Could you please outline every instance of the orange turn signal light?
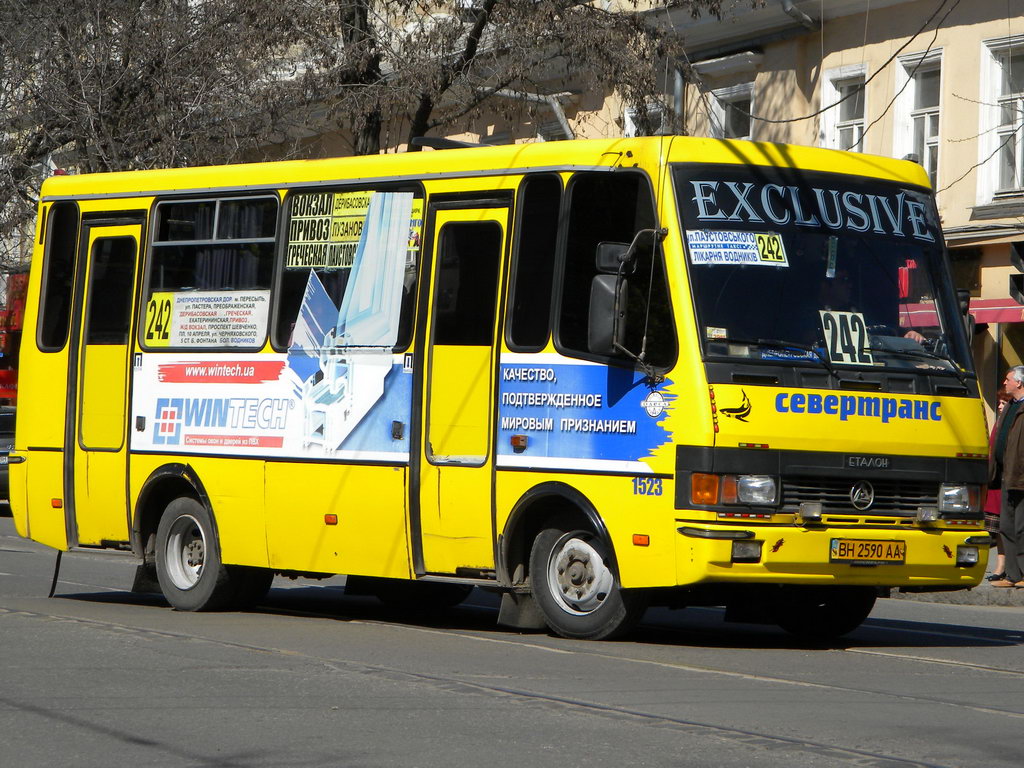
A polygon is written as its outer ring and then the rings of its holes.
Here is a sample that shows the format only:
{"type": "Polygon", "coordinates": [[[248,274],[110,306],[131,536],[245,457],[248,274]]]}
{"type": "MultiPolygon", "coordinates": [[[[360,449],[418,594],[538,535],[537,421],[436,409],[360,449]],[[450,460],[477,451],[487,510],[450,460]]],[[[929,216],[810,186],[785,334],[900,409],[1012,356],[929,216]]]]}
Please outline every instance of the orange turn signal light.
{"type": "Polygon", "coordinates": [[[324,520],[325,524],[333,526],[338,524],[338,518],[337,514],[328,513],[324,515],[324,520]]]}
{"type": "Polygon", "coordinates": [[[63,508],[63,503],[62,499],[58,498],[51,499],[51,504],[52,508],[59,509],[63,508]]]}
{"type": "Polygon", "coordinates": [[[719,475],[700,473],[693,473],[691,476],[691,503],[701,505],[712,505],[717,504],[719,496],[719,475]]]}
{"type": "Polygon", "coordinates": [[[634,545],[637,546],[647,547],[650,543],[649,535],[643,534],[633,534],[632,539],[634,545]]]}

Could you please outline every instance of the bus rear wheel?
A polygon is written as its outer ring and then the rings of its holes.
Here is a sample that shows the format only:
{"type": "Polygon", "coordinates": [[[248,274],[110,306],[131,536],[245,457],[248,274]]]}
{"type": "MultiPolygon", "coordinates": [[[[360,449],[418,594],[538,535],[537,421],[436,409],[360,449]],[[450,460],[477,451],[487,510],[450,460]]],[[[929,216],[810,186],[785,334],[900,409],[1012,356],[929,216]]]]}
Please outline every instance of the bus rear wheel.
{"type": "Polygon", "coordinates": [[[211,514],[206,507],[193,498],[182,497],[174,500],[167,506],[160,520],[157,531],[156,550],[157,577],[163,594],[174,609],[186,611],[207,611],[224,609],[232,604],[238,593],[238,584],[232,573],[223,565],[211,514]]]}
{"type": "Polygon", "coordinates": [[[563,524],[543,529],[533,542],[530,558],[530,576],[534,598],[539,606],[550,629],[563,637],[579,639],[609,639],[623,634],[633,627],[643,614],[647,604],[641,594],[624,590],[620,587],[608,546],[591,531],[563,524]]]}
{"type": "Polygon", "coordinates": [[[807,586],[784,588],[774,603],[774,617],[777,624],[785,631],[804,640],[821,642],[834,640],[852,631],[861,625],[873,609],[877,596],[875,588],[855,586],[807,586]]]}

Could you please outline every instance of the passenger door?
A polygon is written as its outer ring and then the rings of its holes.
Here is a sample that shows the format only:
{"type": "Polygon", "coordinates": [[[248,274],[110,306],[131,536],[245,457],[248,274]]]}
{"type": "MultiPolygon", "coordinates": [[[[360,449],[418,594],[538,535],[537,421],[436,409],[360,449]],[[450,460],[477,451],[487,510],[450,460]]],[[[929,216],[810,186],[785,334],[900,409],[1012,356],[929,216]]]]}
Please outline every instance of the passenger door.
{"type": "Polygon", "coordinates": [[[472,206],[434,208],[432,263],[428,312],[425,319],[426,361],[423,379],[418,477],[413,508],[418,510],[417,571],[422,573],[474,575],[494,568],[493,457],[496,375],[497,312],[509,214],[508,206],[489,200],[472,206]]]}
{"type": "Polygon", "coordinates": [[[127,410],[131,332],[138,256],[142,239],[142,223],[112,222],[92,223],[85,221],[81,239],[84,258],[79,258],[76,291],[82,311],[75,316],[68,396],[68,422],[65,441],[65,489],[73,489],[73,502],[68,511],[71,532],[77,531],[68,544],[99,544],[103,542],[127,542],[130,535],[126,485],[127,465],[127,410]]]}

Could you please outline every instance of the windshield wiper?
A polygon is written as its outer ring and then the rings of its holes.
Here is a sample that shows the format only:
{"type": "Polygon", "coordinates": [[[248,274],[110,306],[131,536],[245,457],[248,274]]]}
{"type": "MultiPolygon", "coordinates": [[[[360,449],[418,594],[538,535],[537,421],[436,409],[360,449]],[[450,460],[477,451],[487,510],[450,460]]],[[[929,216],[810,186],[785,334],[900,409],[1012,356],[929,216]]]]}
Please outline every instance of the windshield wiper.
{"type": "MultiPolygon", "coordinates": [[[[707,340],[711,342],[720,342],[740,344],[746,344],[759,347],[773,347],[783,349],[795,349],[812,352],[824,368],[828,370],[832,377],[838,380],[839,375],[826,354],[819,348],[809,344],[777,339],[750,339],[727,336],[727,337],[707,340]]],[[[803,358],[809,360],[813,358],[803,358]]]]}
{"type": "MultiPolygon", "coordinates": [[[[944,355],[929,351],[923,348],[917,349],[906,349],[883,346],[871,346],[866,349],[871,352],[877,352],[885,354],[900,355],[907,357],[923,358],[939,360],[948,363],[952,372],[958,379],[962,385],[967,386],[967,380],[956,361],[948,355],[944,355]]],[[[945,369],[939,369],[946,373],[945,369]]]]}

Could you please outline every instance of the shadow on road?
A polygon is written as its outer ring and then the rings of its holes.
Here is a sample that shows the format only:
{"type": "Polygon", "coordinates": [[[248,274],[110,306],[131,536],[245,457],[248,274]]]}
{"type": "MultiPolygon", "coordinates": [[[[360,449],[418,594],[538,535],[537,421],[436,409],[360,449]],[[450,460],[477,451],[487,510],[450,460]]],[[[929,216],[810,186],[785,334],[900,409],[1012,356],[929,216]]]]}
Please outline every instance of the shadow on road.
{"type": "MultiPolygon", "coordinates": [[[[702,607],[677,610],[651,608],[642,623],[621,641],[651,645],[733,649],[827,650],[851,648],[968,648],[1024,645],[1024,631],[921,621],[869,618],[862,626],[839,641],[828,643],[808,643],[792,637],[773,625],[725,623],[723,609],[702,607]]],[[[439,611],[396,609],[383,605],[374,597],[346,595],[342,586],[324,585],[295,586],[274,587],[252,612],[265,614],[347,622],[355,621],[376,622],[444,630],[508,634],[518,634],[517,630],[499,628],[496,624],[499,596],[476,589],[460,606],[439,611]]],[[[114,604],[134,604],[150,606],[168,606],[161,595],[128,592],[70,593],[58,587],[57,599],[114,604]]]]}

